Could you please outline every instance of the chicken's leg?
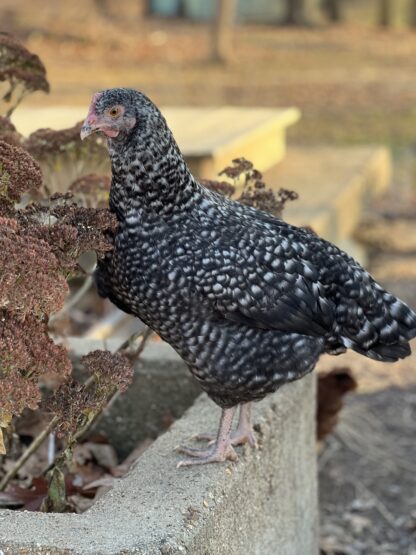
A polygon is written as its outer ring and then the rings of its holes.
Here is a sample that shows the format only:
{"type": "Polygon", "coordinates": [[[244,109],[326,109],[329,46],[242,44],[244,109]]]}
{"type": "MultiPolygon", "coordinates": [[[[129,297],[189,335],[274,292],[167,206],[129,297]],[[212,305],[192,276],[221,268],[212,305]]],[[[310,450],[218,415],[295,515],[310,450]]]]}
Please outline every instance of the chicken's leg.
{"type": "Polygon", "coordinates": [[[231,438],[232,446],[241,445],[247,443],[253,448],[257,448],[257,442],[254,433],[251,420],[251,416],[252,402],[247,402],[249,403],[242,404],[240,408],[240,412],[238,424],[236,431],[232,434],[231,438]]]}
{"type": "Polygon", "coordinates": [[[218,462],[223,462],[227,460],[235,461],[238,457],[232,446],[231,441],[230,434],[232,423],[236,408],[232,407],[227,409],[222,409],[220,424],[216,440],[209,449],[199,449],[180,446],[176,449],[180,452],[188,455],[193,458],[183,460],[178,463],[177,467],[218,462]]]}
{"type": "MultiPolygon", "coordinates": [[[[253,430],[251,420],[251,413],[252,403],[248,402],[240,406],[240,411],[237,429],[231,435],[231,445],[236,446],[248,443],[251,447],[256,448],[257,446],[257,442],[253,430]]],[[[213,434],[207,433],[202,433],[195,436],[195,439],[200,440],[205,440],[214,443],[217,437],[213,434]]]]}

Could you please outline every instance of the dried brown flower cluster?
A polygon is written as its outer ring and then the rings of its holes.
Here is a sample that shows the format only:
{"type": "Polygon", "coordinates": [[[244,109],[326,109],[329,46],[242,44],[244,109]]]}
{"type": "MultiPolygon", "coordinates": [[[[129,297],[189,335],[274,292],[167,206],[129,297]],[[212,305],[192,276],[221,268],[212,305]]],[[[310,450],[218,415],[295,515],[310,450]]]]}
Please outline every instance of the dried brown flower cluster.
{"type": "Polygon", "coordinates": [[[90,154],[96,151],[101,152],[105,147],[105,140],[97,134],[92,136],[87,142],[83,143],[80,138],[80,133],[83,122],[79,122],[72,127],[67,129],[58,130],[48,129],[39,129],[30,135],[26,141],[25,146],[32,156],[37,159],[41,159],[45,156],[52,156],[69,150],[76,149],[83,151],[87,150],[90,154]]]}
{"type": "Polygon", "coordinates": [[[233,181],[233,184],[226,181],[204,181],[204,185],[214,191],[229,197],[235,196],[238,191],[242,189],[240,195],[235,199],[242,203],[259,209],[268,212],[277,217],[281,217],[284,208],[287,201],[297,200],[298,196],[296,192],[281,188],[276,193],[271,189],[266,187],[262,174],[254,168],[252,163],[244,158],[232,159],[232,165],[220,172],[220,176],[224,175],[233,181]]]}
{"type": "MultiPolygon", "coordinates": [[[[15,203],[20,202],[23,195],[40,187],[42,178],[39,166],[28,153],[21,148],[0,141],[0,407],[4,413],[18,415],[25,407],[36,408],[40,400],[39,382],[44,376],[54,374],[62,381],[67,380],[72,368],[66,349],[54,343],[48,333],[48,317],[63,307],[68,288],[67,276],[78,269],[78,258],[83,253],[95,250],[100,257],[112,248],[111,238],[116,228],[117,220],[108,210],[82,207],[72,202],[72,193],[52,197],[17,208],[15,203]]],[[[62,385],[57,394],[62,402],[54,406],[63,423],[68,416],[68,431],[82,412],[86,413],[104,404],[110,390],[116,387],[124,388],[131,377],[131,371],[122,357],[96,351],[85,358],[85,366],[94,376],[94,385],[85,392],[82,384],[62,385]],[[67,392],[68,398],[66,404],[61,399],[67,392]],[[72,403],[74,408],[68,408],[68,403],[72,403]],[[71,409],[74,415],[69,418],[71,409]]]]}
{"type": "Polygon", "coordinates": [[[89,174],[94,173],[109,175],[110,169],[105,139],[96,133],[82,142],[80,138],[80,131],[82,124],[81,122],[70,128],[61,130],[40,129],[30,135],[24,145],[33,157],[40,163],[44,177],[45,189],[48,194],[56,192],[65,193],[77,179],[83,178],[89,174]]]}
{"type": "Polygon", "coordinates": [[[10,120],[10,119],[6,117],[0,116],[0,140],[14,146],[19,146],[22,142],[22,137],[10,120]]]}
{"type": "Polygon", "coordinates": [[[59,310],[63,305],[65,297],[68,291],[68,287],[57,259],[46,242],[20,228],[17,220],[9,220],[9,222],[3,220],[0,230],[0,309],[4,309],[22,319],[28,316],[32,316],[41,319],[46,315],[59,310]]]}
{"type": "Polygon", "coordinates": [[[81,362],[89,373],[94,376],[97,383],[103,392],[103,395],[107,397],[110,392],[115,388],[121,391],[125,391],[133,378],[133,371],[127,357],[122,354],[118,353],[113,354],[108,351],[104,351],[96,350],[83,357],[81,362]]]}
{"type": "Polygon", "coordinates": [[[13,146],[5,142],[0,140],[0,196],[11,202],[19,202],[23,193],[27,191],[31,191],[39,189],[42,183],[42,176],[39,164],[22,148],[17,146],[13,146]]]}
{"type": "Polygon", "coordinates": [[[38,164],[22,149],[0,141],[0,404],[2,411],[12,414],[18,414],[26,407],[35,408],[40,400],[40,394],[38,384],[41,377],[47,373],[54,373],[63,377],[68,375],[71,367],[66,350],[53,342],[49,336],[47,328],[48,315],[62,307],[68,287],[57,260],[51,251],[47,243],[32,236],[29,228],[20,223],[19,214],[24,211],[16,209],[14,203],[20,201],[23,194],[29,191],[40,187],[42,178],[38,164]]]}
{"type": "Polygon", "coordinates": [[[133,373],[131,365],[126,357],[118,353],[113,354],[108,351],[102,351],[96,350],[81,358],[81,363],[91,377],[84,384],[73,380],[59,387],[48,401],[48,409],[59,415],[59,422],[56,429],[60,435],[71,436],[84,425],[105,406],[110,396],[117,390],[124,391],[132,381],[133,373]]]}
{"type": "Polygon", "coordinates": [[[95,251],[99,258],[112,249],[112,237],[117,227],[117,220],[114,214],[110,213],[108,209],[96,209],[82,207],[70,201],[71,193],[64,195],[53,195],[48,205],[33,203],[25,209],[19,211],[17,217],[19,222],[25,230],[25,236],[47,243],[48,247],[58,262],[60,271],[67,275],[78,269],[77,259],[85,252],[95,251]]]}
{"type": "Polygon", "coordinates": [[[90,207],[103,207],[108,206],[109,193],[111,184],[111,180],[109,176],[105,175],[99,175],[95,173],[92,173],[81,177],[74,181],[70,186],[70,190],[74,195],[77,201],[81,202],[83,206],[90,207]]]}
{"type": "Polygon", "coordinates": [[[126,388],[132,377],[132,369],[128,360],[121,355],[98,351],[89,354],[81,361],[90,376],[86,383],[76,382],[71,375],[72,367],[67,350],[53,341],[49,334],[48,324],[50,315],[62,309],[68,289],[67,278],[79,271],[78,260],[83,253],[96,251],[98,258],[110,250],[117,223],[116,217],[103,207],[108,199],[110,179],[91,172],[109,170],[104,139],[95,136],[82,143],[79,136],[81,123],[64,131],[39,130],[26,140],[18,133],[8,117],[24,96],[34,90],[49,90],[44,67],[40,60],[9,36],[0,33],[0,81],[8,81],[9,87],[3,98],[4,110],[0,107],[0,128],[0,455],[5,450],[1,430],[26,408],[36,409],[41,401],[41,384],[45,391],[55,387],[55,393],[43,395],[45,409],[56,414],[50,425],[57,422],[60,433],[74,434],[104,406],[112,393],[126,388]],[[73,194],[66,192],[72,182],[76,202],[73,194]],[[49,190],[58,192],[49,198],[49,190]],[[40,161],[35,161],[28,150],[40,161]]]}
{"type": "Polygon", "coordinates": [[[2,115],[10,116],[14,110],[24,97],[28,94],[35,91],[40,91],[49,92],[49,84],[46,78],[46,71],[44,66],[37,55],[31,53],[13,37],[6,33],[0,33],[0,81],[8,81],[9,87],[2,99],[4,105],[4,109],[0,111],[2,115]]]}
{"type": "Polygon", "coordinates": [[[266,189],[265,183],[258,179],[253,185],[247,184],[238,200],[242,203],[247,205],[252,206],[269,213],[277,217],[281,217],[287,201],[297,200],[298,196],[296,192],[281,188],[276,193],[270,189],[266,189]]]}
{"type": "Polygon", "coordinates": [[[54,343],[47,333],[47,322],[32,316],[21,317],[3,308],[0,312],[0,358],[1,362],[0,371],[0,404],[2,411],[12,414],[20,414],[25,407],[35,409],[40,401],[39,381],[42,376],[57,375],[60,379],[64,379],[70,374],[71,366],[66,349],[54,343]]]}
{"type": "Polygon", "coordinates": [[[226,181],[205,180],[201,180],[201,183],[206,187],[213,191],[223,195],[226,197],[231,198],[235,193],[236,187],[230,183],[226,181]]]}

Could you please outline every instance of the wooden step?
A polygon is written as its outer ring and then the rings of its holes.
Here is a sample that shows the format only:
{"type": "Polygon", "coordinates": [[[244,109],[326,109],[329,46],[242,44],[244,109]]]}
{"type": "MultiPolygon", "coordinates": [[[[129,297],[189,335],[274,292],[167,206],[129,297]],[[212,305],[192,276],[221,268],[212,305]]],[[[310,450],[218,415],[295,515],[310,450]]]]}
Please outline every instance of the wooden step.
{"type": "Polygon", "coordinates": [[[300,119],[300,112],[295,108],[280,109],[256,108],[236,108],[232,107],[212,108],[190,108],[165,108],[164,113],[178,143],[184,154],[192,172],[199,177],[212,179],[235,158],[243,156],[253,162],[259,170],[266,171],[278,163],[286,154],[286,129],[300,119]]]}
{"type": "Polygon", "coordinates": [[[277,190],[281,187],[296,191],[299,195],[299,199],[287,205],[284,214],[285,220],[299,226],[307,225],[313,228],[316,233],[350,252],[354,256],[363,261],[363,254],[351,238],[352,233],[358,222],[364,208],[379,194],[389,186],[391,179],[391,158],[389,149],[382,146],[361,146],[337,148],[339,147],[290,148],[286,158],[279,164],[264,174],[266,184],[277,190]]]}
{"type": "MultiPolygon", "coordinates": [[[[185,157],[193,173],[200,178],[213,178],[235,158],[243,156],[252,161],[259,170],[265,171],[276,165],[286,154],[286,129],[300,119],[300,112],[295,108],[278,109],[221,107],[217,108],[167,107],[162,110],[185,157]]],[[[13,122],[22,134],[27,135],[39,128],[61,129],[73,126],[77,122],[85,118],[87,110],[86,106],[81,108],[75,107],[60,107],[29,109],[22,108],[17,110],[13,116],[13,122]]]]}

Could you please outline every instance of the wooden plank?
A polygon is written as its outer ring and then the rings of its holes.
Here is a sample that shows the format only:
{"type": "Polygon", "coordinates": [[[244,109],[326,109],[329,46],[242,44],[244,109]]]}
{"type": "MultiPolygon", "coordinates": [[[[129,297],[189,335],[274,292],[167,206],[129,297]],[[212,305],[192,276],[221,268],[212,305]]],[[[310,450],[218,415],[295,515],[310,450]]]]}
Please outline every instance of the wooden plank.
{"type": "Polygon", "coordinates": [[[292,148],[283,162],[267,172],[264,177],[267,185],[277,190],[281,187],[296,191],[299,195],[299,199],[287,205],[284,215],[286,221],[300,226],[309,225],[321,236],[341,246],[351,239],[352,233],[368,200],[384,191],[391,181],[391,158],[387,148],[380,146],[338,148],[328,147],[304,148],[292,148]]]}
{"type": "Polygon", "coordinates": [[[257,132],[271,131],[284,129],[298,120],[301,115],[296,108],[281,109],[222,107],[217,109],[207,108],[165,108],[164,114],[186,156],[210,156],[214,155],[223,149],[244,141],[257,132]],[[193,124],[189,126],[189,116],[190,116],[193,124]]]}

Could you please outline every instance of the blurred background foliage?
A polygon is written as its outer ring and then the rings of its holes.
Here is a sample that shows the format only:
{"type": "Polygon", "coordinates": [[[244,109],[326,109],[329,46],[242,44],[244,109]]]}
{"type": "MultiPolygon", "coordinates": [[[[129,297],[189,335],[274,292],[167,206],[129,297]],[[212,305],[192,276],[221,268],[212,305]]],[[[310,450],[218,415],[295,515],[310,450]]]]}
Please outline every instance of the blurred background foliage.
{"type": "Polygon", "coordinates": [[[87,105],[92,92],[102,88],[124,85],[141,89],[160,105],[177,105],[298,106],[303,112],[303,122],[292,131],[293,138],[302,143],[326,142],[340,144],[385,142],[394,147],[413,147],[416,116],[416,2],[412,0],[225,0],[219,2],[199,0],[75,0],[36,0],[2,0],[0,7],[2,30],[13,33],[22,39],[27,48],[40,56],[46,67],[51,88],[51,95],[33,94],[24,106],[87,105]]]}

